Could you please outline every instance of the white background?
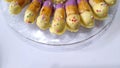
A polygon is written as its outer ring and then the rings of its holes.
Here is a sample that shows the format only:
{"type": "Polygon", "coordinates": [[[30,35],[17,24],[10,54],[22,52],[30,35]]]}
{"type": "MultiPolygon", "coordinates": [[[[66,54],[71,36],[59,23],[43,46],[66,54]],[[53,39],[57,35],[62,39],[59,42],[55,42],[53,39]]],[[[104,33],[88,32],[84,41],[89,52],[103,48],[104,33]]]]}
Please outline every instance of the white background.
{"type": "MultiPolygon", "coordinates": [[[[111,27],[108,30],[100,39],[98,39],[93,43],[91,43],[91,45],[79,50],[67,51],[63,51],[59,52],[53,51],[45,50],[31,46],[32,45],[21,38],[20,37],[20,36],[9,27],[8,26],[0,14],[0,66],[1,66],[0,68],[91,68],[104,68],[120,68],[120,11],[120,6],[119,9],[111,27]]],[[[1,11],[0,13],[1,15],[1,11]]]]}

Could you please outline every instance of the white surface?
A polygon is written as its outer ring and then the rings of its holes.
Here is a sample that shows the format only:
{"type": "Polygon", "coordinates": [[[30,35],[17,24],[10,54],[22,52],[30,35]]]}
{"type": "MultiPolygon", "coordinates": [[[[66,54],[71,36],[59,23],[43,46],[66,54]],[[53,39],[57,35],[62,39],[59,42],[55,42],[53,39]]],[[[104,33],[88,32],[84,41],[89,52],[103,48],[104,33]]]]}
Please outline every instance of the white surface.
{"type": "MultiPolygon", "coordinates": [[[[99,39],[95,42],[93,43],[89,46],[79,50],[68,51],[62,52],[58,52],[45,50],[36,48],[37,47],[29,46],[32,45],[22,39],[21,40],[20,36],[9,27],[8,26],[4,21],[4,20],[1,15],[0,17],[0,28],[1,26],[0,33],[0,68],[81,68],[94,68],[99,67],[110,68],[119,68],[120,66],[120,29],[120,12],[119,12],[118,12],[115,19],[114,18],[114,22],[112,25],[104,35],[99,39]]],[[[119,11],[120,11],[120,9],[118,10],[119,11]]],[[[0,13],[1,14],[1,11],[0,13]]]]}

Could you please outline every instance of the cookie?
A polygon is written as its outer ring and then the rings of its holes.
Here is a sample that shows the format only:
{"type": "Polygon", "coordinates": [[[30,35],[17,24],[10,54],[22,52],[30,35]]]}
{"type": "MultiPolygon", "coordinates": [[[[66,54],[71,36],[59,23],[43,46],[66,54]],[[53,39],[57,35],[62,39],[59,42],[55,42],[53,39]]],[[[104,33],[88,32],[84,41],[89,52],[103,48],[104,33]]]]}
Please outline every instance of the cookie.
{"type": "Polygon", "coordinates": [[[33,0],[27,9],[25,13],[24,20],[25,22],[30,23],[34,23],[39,13],[40,7],[41,9],[42,1],[43,0],[33,0]]]}
{"type": "Polygon", "coordinates": [[[65,5],[67,17],[66,19],[67,25],[67,29],[72,32],[77,32],[79,30],[80,24],[80,18],[77,6],[77,4],[76,0],[68,0],[66,3],[66,7],[65,5]]]}
{"type": "Polygon", "coordinates": [[[80,14],[81,22],[80,23],[83,27],[88,28],[93,28],[94,26],[94,16],[92,12],[91,7],[89,5],[87,0],[77,0],[79,13],[80,14]]]}
{"type": "Polygon", "coordinates": [[[21,11],[25,6],[26,5],[31,2],[29,1],[31,0],[14,0],[10,3],[9,7],[10,13],[13,14],[19,14],[21,11]]]}
{"type": "Polygon", "coordinates": [[[108,16],[109,6],[103,1],[105,0],[89,0],[89,4],[91,5],[95,18],[99,20],[103,20],[108,16]]]}
{"type": "Polygon", "coordinates": [[[56,7],[56,11],[55,9],[54,15],[50,29],[50,32],[57,35],[62,35],[66,30],[66,26],[65,17],[66,19],[65,13],[65,9],[63,4],[57,4],[56,7]]]}
{"type": "Polygon", "coordinates": [[[36,23],[39,28],[43,30],[45,30],[49,28],[50,26],[50,20],[52,13],[52,5],[53,5],[51,1],[47,0],[49,1],[45,1],[43,6],[42,7],[41,12],[40,10],[40,15],[38,16],[37,21],[36,23]]]}

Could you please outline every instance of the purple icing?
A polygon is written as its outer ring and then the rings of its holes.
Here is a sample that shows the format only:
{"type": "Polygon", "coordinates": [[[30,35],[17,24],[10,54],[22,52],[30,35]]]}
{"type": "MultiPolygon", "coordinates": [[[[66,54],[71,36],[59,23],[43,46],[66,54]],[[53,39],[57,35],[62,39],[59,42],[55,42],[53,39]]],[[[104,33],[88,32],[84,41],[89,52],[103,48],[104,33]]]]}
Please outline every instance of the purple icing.
{"type": "Polygon", "coordinates": [[[64,8],[64,4],[57,4],[56,6],[56,10],[58,8],[64,8]]]}
{"type": "Polygon", "coordinates": [[[49,0],[48,0],[44,2],[43,6],[53,7],[52,6],[52,2],[49,0]]]}
{"type": "Polygon", "coordinates": [[[77,0],[77,3],[81,2],[81,0],[77,0]]]}
{"type": "Polygon", "coordinates": [[[47,1],[51,1],[52,3],[52,0],[45,0],[47,1]]]}
{"type": "Polygon", "coordinates": [[[73,5],[77,5],[76,2],[76,0],[67,0],[66,5],[66,6],[73,5]]]}

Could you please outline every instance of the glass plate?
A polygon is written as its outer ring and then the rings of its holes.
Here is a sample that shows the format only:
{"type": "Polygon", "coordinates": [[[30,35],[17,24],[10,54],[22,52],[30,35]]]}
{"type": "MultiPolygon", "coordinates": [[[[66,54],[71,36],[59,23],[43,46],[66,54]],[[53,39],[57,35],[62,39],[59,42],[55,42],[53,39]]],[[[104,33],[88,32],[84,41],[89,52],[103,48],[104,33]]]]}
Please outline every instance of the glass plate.
{"type": "Polygon", "coordinates": [[[24,13],[26,8],[26,6],[20,14],[15,16],[10,14],[8,9],[8,5],[10,4],[7,3],[3,1],[5,0],[0,0],[0,11],[2,12],[3,16],[5,19],[8,25],[18,33],[24,37],[38,44],[53,45],[57,46],[70,45],[84,45],[89,42],[96,38],[97,37],[101,35],[103,35],[103,34],[106,30],[111,24],[113,20],[117,10],[118,6],[119,1],[118,3],[117,1],[117,4],[111,7],[110,8],[109,15],[107,19],[103,21],[95,21],[95,27],[92,29],[88,29],[81,27],[79,31],[80,32],[74,33],[72,33],[68,31],[64,32],[66,33],[60,36],[54,35],[49,32],[49,30],[43,31],[39,29],[36,25],[37,24],[27,24],[23,21],[24,15],[24,13]]]}

